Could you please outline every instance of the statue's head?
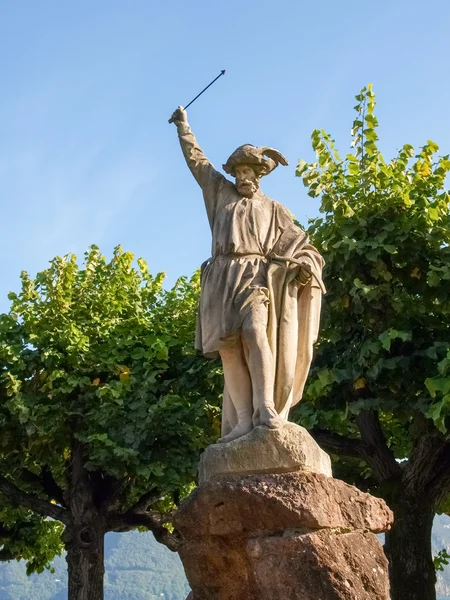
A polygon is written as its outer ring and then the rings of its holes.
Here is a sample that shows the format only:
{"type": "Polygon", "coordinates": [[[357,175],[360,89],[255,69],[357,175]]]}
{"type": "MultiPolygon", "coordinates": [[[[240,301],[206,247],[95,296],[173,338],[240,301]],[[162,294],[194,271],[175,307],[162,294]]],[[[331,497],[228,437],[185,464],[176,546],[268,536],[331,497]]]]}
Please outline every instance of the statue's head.
{"type": "Polygon", "coordinates": [[[247,198],[253,197],[259,189],[259,183],[260,177],[252,166],[248,164],[239,164],[234,167],[235,184],[238,191],[241,195],[247,198]]]}
{"type": "Polygon", "coordinates": [[[223,166],[224,171],[236,178],[236,187],[239,193],[246,197],[251,198],[259,189],[259,181],[263,176],[268,174],[278,166],[278,164],[287,165],[288,163],[285,157],[276,150],[268,147],[263,147],[259,148],[249,144],[245,144],[234,151],[223,166]]]}

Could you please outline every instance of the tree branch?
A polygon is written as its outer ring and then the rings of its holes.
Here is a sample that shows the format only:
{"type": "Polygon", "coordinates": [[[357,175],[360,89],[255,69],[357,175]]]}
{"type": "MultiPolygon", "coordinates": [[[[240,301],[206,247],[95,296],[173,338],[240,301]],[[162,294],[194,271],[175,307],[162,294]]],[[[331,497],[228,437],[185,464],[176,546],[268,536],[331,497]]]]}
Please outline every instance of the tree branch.
{"type": "Polygon", "coordinates": [[[447,441],[441,448],[441,450],[436,457],[429,457],[429,462],[431,462],[433,467],[431,471],[427,471],[428,476],[423,489],[427,497],[432,499],[437,509],[442,501],[449,492],[450,494],[450,445],[447,441]]]}
{"type": "Polygon", "coordinates": [[[57,484],[48,466],[46,464],[41,470],[40,474],[38,475],[26,469],[22,469],[20,476],[20,480],[28,484],[39,486],[47,496],[49,500],[55,499],[61,506],[67,507],[66,503],[65,503],[62,489],[57,484]]]}
{"type": "Polygon", "coordinates": [[[25,484],[41,486],[42,488],[42,478],[38,475],[29,470],[24,468],[24,470],[23,468],[18,476],[19,480],[25,484]]]}
{"type": "Polygon", "coordinates": [[[54,478],[52,473],[47,465],[45,465],[41,472],[43,490],[48,495],[49,499],[53,499],[57,501],[61,506],[67,507],[66,503],[65,503],[63,490],[59,487],[54,478]]]}
{"type": "Polygon", "coordinates": [[[348,438],[325,430],[315,429],[308,431],[324,451],[339,455],[345,455],[343,456],[362,458],[364,457],[364,445],[362,441],[354,438],[348,438]]]}
{"type": "Polygon", "coordinates": [[[432,480],[440,479],[441,475],[445,475],[445,469],[448,468],[448,455],[449,445],[428,420],[417,418],[418,432],[409,458],[404,477],[405,485],[413,490],[416,494],[428,486],[432,480]]]}
{"type": "Polygon", "coordinates": [[[402,470],[399,464],[395,459],[393,452],[388,447],[379,421],[378,412],[374,410],[364,410],[357,415],[356,420],[364,445],[364,450],[363,457],[372,468],[377,479],[381,482],[388,480],[400,478],[402,475],[402,470]]]}
{"type": "Polygon", "coordinates": [[[124,502],[124,494],[129,483],[127,478],[121,479],[119,480],[109,475],[99,472],[91,472],[91,478],[93,478],[95,485],[95,503],[100,508],[103,513],[114,512],[119,511],[124,502]]]}
{"type": "Polygon", "coordinates": [[[40,498],[34,495],[26,493],[21,490],[6,478],[0,475],[0,492],[4,493],[12,504],[19,505],[45,517],[49,517],[67,524],[70,522],[69,512],[65,509],[40,498]]]}
{"type": "Polygon", "coordinates": [[[160,499],[161,495],[154,488],[141,496],[137,502],[133,505],[129,509],[126,514],[128,513],[132,514],[133,513],[142,513],[146,511],[153,504],[160,499]]]}
{"type": "Polygon", "coordinates": [[[108,531],[121,532],[129,531],[138,527],[144,527],[151,531],[158,542],[163,544],[173,552],[177,552],[181,541],[179,534],[169,532],[167,528],[162,524],[160,519],[150,513],[132,513],[128,512],[122,515],[115,515],[108,518],[107,525],[108,531]]]}

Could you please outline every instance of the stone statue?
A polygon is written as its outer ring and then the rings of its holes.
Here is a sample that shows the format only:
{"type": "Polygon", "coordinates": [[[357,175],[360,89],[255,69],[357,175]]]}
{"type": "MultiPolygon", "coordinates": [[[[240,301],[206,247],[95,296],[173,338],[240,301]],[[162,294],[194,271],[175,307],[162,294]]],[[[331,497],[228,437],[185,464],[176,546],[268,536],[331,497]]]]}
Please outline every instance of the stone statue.
{"type": "Polygon", "coordinates": [[[182,150],[188,166],[202,190],[212,234],[212,256],[201,267],[201,290],[196,345],[208,358],[220,355],[223,365],[225,384],[223,397],[222,442],[228,442],[245,435],[258,425],[277,428],[287,421],[289,409],[300,400],[312,358],[312,347],[317,338],[323,285],[321,275],[323,259],[283,205],[267,197],[260,189],[260,179],[278,166],[288,164],[282,154],[272,148],[244,145],[235,150],[223,166],[225,172],[235,178],[234,184],[216,170],[203,153],[188,125],[186,111],[180,106],[171,117],[176,125],[182,150]]]}
{"type": "Polygon", "coordinates": [[[384,502],[333,478],[330,458],[303,427],[287,421],[289,409],[300,400],[312,358],[312,347],[317,337],[323,286],[321,272],[324,261],[284,206],[261,193],[259,179],[287,161],[276,149],[243,145],[232,154],[222,168],[235,179],[235,184],[214,169],[199,147],[187,123],[186,113],[181,107],[173,113],[186,163],[201,187],[212,232],[212,256],[202,266],[197,346],[206,356],[221,356],[225,379],[222,428],[224,444],[211,444],[202,454],[199,465],[199,485],[179,507],[172,521],[181,541],[178,550],[192,591],[187,600],[282,600],[300,598],[307,600],[389,600],[388,562],[375,534],[390,529],[393,515],[384,502]]]}

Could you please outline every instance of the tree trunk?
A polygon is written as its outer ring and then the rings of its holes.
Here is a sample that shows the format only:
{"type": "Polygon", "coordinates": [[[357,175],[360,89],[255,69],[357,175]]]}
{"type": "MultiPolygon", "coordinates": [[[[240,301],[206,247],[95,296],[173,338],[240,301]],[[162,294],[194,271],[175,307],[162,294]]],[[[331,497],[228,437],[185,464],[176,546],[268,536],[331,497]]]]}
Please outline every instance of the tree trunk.
{"type": "Polygon", "coordinates": [[[74,442],[72,449],[72,455],[70,484],[70,503],[71,521],[66,527],[64,539],[67,552],[68,572],[68,600],[103,600],[104,558],[104,537],[106,530],[104,518],[95,501],[95,485],[92,476],[84,467],[84,455],[83,448],[79,442],[74,442]]]}
{"type": "Polygon", "coordinates": [[[81,526],[71,525],[66,528],[65,535],[65,542],[67,553],[66,559],[68,564],[68,600],[103,600],[104,596],[103,590],[104,576],[104,532],[100,523],[93,526],[81,526]]]}
{"type": "Polygon", "coordinates": [[[431,533],[435,511],[430,499],[426,501],[413,497],[399,499],[389,505],[394,513],[394,524],[391,530],[386,533],[385,553],[389,561],[389,571],[392,600],[436,600],[435,584],[436,579],[431,547],[431,533]]]}

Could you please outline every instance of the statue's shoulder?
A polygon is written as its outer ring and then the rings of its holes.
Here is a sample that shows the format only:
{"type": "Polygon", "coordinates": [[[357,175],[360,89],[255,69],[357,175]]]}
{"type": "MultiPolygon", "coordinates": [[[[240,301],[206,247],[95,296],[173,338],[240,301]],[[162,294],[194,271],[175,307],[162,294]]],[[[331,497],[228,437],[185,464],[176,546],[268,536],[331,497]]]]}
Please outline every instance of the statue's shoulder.
{"type": "Polygon", "coordinates": [[[236,191],[236,188],[234,183],[221,173],[219,173],[220,177],[220,187],[225,190],[230,191],[236,191]]]}
{"type": "Polygon", "coordinates": [[[284,204],[265,195],[266,200],[271,203],[274,209],[278,214],[278,215],[284,219],[288,219],[294,223],[294,218],[291,212],[290,211],[284,204]]]}

